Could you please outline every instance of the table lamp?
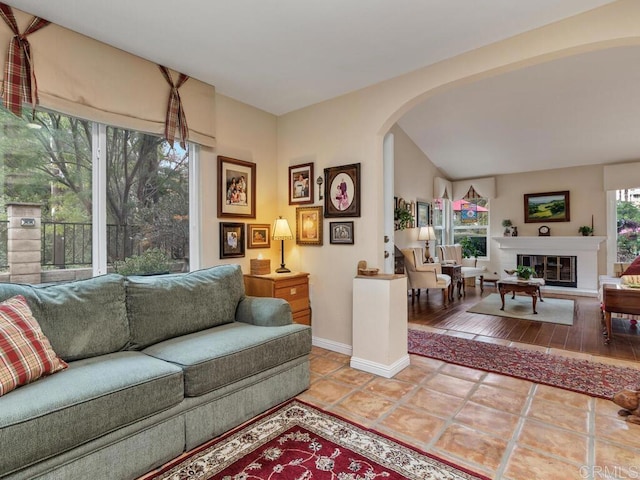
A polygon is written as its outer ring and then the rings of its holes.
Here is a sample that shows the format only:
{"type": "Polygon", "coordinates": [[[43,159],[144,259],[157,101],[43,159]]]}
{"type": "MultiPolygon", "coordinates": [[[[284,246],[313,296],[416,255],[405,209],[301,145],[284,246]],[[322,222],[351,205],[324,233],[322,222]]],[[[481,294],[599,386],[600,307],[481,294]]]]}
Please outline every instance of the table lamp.
{"type": "Polygon", "coordinates": [[[289,240],[293,239],[293,235],[287,220],[279,216],[280,217],[274,221],[272,239],[281,241],[281,267],[275,270],[276,273],[288,273],[291,271],[285,267],[284,252],[284,240],[289,240]]]}
{"type": "Polygon", "coordinates": [[[429,242],[436,239],[436,235],[433,226],[426,226],[424,227],[420,227],[418,235],[418,240],[425,240],[425,254],[426,262],[431,263],[434,261],[430,254],[430,247],[429,242]]]}

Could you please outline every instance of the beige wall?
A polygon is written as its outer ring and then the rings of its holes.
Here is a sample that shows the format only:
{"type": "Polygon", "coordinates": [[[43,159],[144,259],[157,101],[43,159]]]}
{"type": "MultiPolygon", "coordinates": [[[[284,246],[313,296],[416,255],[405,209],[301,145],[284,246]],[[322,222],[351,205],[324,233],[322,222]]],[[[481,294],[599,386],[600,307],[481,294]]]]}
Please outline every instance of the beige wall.
{"type": "MultiPolygon", "coordinates": [[[[325,247],[300,247],[295,255],[296,267],[311,273],[314,336],[340,346],[351,346],[352,281],[358,260],[365,259],[372,265],[382,266],[384,247],[384,218],[382,210],[382,138],[403,114],[428,97],[459,85],[546,61],[592,50],[640,43],[640,1],[623,0],[595,10],[459,56],[394,79],[279,117],[278,122],[278,178],[287,179],[287,167],[303,159],[314,162],[317,173],[326,167],[359,162],[362,166],[362,216],[354,219],[356,246],[329,246],[325,233],[325,247]]],[[[575,220],[567,228],[573,232],[590,218],[593,197],[589,192],[579,193],[586,186],[564,179],[575,186],[570,187],[575,220]],[[589,207],[586,220],[576,203],[581,198],[587,198],[589,207]]],[[[292,220],[295,209],[286,207],[286,190],[281,189],[277,199],[292,220]]],[[[604,212],[595,212],[597,233],[604,228],[604,212]]],[[[519,217],[509,212],[516,224],[519,217]]],[[[548,178],[552,184],[561,179],[548,178]]],[[[534,184],[527,181],[527,189],[534,184]]]]}
{"type": "MultiPolygon", "coordinates": [[[[279,262],[279,245],[272,244],[271,249],[247,249],[245,258],[219,259],[219,223],[223,221],[249,223],[272,224],[279,213],[277,198],[277,192],[279,188],[277,170],[277,118],[273,115],[216,93],[217,149],[202,148],[200,156],[201,221],[202,237],[202,267],[228,263],[239,263],[246,274],[250,271],[250,259],[262,254],[263,258],[270,258],[272,267],[279,262]],[[217,218],[217,154],[256,163],[257,215],[255,219],[217,218]]],[[[286,176],[280,182],[286,182],[286,176]]]]}

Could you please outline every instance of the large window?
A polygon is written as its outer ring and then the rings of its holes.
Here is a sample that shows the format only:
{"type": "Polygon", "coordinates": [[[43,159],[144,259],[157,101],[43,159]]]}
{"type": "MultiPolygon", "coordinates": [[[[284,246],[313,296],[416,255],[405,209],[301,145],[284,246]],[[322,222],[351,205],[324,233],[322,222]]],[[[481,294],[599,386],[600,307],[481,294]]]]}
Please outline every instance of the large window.
{"type": "Polygon", "coordinates": [[[191,145],[185,152],[177,144],[175,149],[160,137],[134,131],[99,125],[92,122],[48,111],[26,112],[21,120],[0,107],[0,226],[0,269],[8,270],[10,260],[7,256],[7,240],[8,204],[22,204],[12,208],[19,213],[24,204],[40,210],[41,224],[38,247],[41,252],[41,268],[45,274],[49,270],[85,270],[80,276],[88,276],[97,271],[95,264],[102,259],[109,268],[125,259],[151,251],[167,258],[172,270],[188,269],[190,236],[189,231],[190,205],[189,176],[191,145]],[[95,211],[104,212],[96,218],[95,211]],[[95,252],[96,244],[101,251],[95,252]]]}
{"type": "Polygon", "coordinates": [[[467,243],[475,253],[477,257],[486,257],[488,252],[489,222],[489,205],[488,200],[480,197],[471,190],[469,195],[462,199],[451,202],[452,206],[452,210],[453,242],[463,244],[467,243]]]}
{"type": "Polygon", "coordinates": [[[616,194],[617,226],[617,257],[616,261],[626,263],[631,262],[640,255],[640,188],[636,189],[617,190],[616,194]]]}

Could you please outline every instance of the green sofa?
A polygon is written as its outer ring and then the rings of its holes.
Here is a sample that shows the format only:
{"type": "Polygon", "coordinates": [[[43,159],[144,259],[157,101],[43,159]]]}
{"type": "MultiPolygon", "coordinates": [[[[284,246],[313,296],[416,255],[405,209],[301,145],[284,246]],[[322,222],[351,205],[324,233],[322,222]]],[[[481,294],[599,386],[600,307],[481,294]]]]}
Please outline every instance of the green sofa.
{"type": "Polygon", "coordinates": [[[42,286],[0,284],[0,302],[19,293],[24,296],[56,353],[69,364],[69,368],[0,396],[0,479],[133,479],[309,388],[310,327],[292,323],[291,309],[284,299],[245,297],[242,272],[238,265],[225,265],[185,274],[131,277],[111,274],[71,283],[42,286]]]}

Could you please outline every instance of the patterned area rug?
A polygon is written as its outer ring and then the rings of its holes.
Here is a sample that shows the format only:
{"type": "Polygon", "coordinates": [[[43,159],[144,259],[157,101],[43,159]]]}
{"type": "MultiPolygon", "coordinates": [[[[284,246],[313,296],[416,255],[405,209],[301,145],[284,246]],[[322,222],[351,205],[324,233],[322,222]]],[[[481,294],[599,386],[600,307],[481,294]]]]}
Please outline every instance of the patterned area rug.
{"type": "Polygon", "coordinates": [[[527,295],[516,295],[513,299],[511,294],[505,295],[505,310],[500,310],[502,304],[500,295],[494,293],[489,295],[468,310],[468,312],[522,319],[542,322],[555,323],[565,325],[573,325],[574,309],[574,300],[551,298],[544,298],[543,301],[537,301],[536,310],[538,314],[533,314],[532,305],[532,298],[527,295]]]}
{"type": "Polygon", "coordinates": [[[541,384],[549,385],[595,397],[609,399],[618,391],[626,387],[640,385],[640,371],[632,368],[614,366],[590,361],[573,359],[557,355],[477,341],[417,330],[409,329],[408,343],[409,353],[429,357],[472,368],[506,375],[541,384]]]}
{"type": "Polygon", "coordinates": [[[305,404],[294,400],[235,430],[220,439],[214,440],[176,465],[166,467],[165,471],[152,478],[159,480],[215,479],[231,480],[250,479],[342,479],[346,480],[367,479],[487,479],[479,476],[392,440],[387,437],[305,404]]]}

